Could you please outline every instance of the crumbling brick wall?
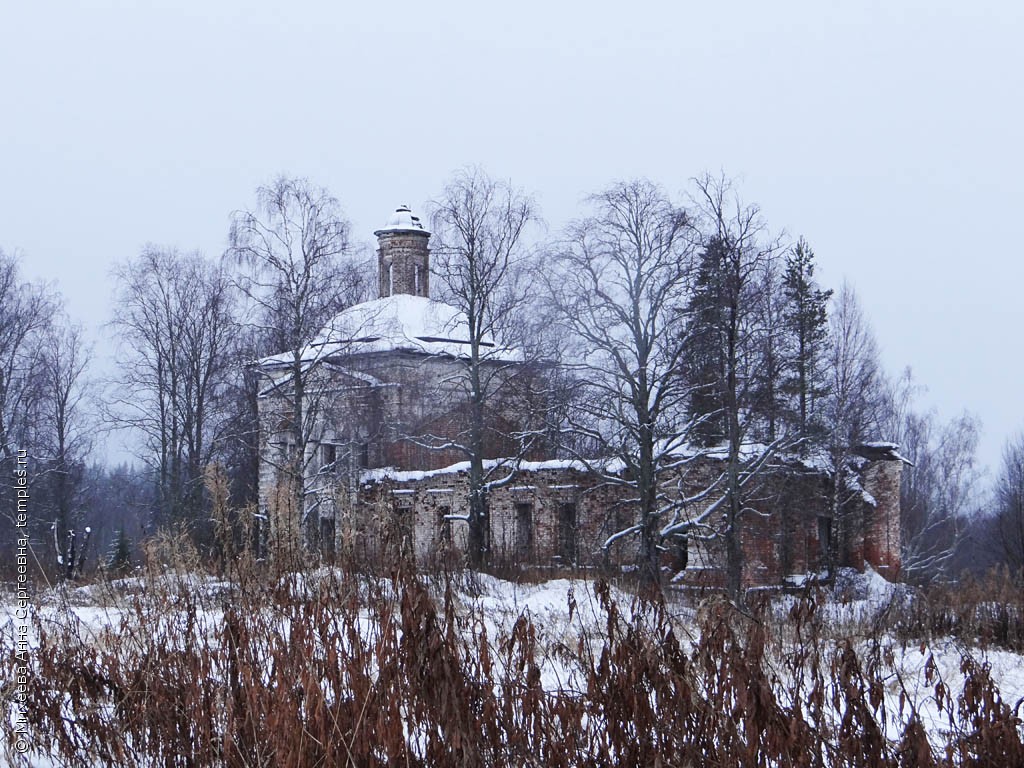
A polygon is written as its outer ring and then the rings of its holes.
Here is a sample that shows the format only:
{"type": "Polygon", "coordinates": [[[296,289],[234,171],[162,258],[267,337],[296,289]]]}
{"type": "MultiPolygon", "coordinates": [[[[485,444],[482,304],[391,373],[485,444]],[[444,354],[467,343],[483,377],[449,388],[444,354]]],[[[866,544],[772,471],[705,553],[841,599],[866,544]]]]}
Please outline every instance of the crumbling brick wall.
{"type": "MultiPolygon", "coordinates": [[[[617,526],[632,521],[629,505],[622,502],[620,489],[602,485],[590,474],[578,469],[560,467],[522,470],[510,483],[491,489],[489,500],[491,561],[497,565],[510,565],[526,561],[540,565],[602,565],[609,561],[626,564],[635,560],[635,549],[627,545],[606,554],[601,546],[617,526]],[[528,511],[529,537],[525,543],[522,535],[523,511],[528,511]],[[570,521],[567,506],[571,508],[572,545],[566,546],[567,525],[570,521]]],[[[413,515],[413,545],[417,559],[427,564],[446,545],[463,552],[467,539],[467,524],[461,520],[449,521],[450,539],[444,533],[444,516],[463,517],[468,514],[469,482],[467,464],[450,471],[432,472],[394,472],[361,486],[358,504],[367,509],[382,502],[389,504],[395,511],[410,509],[413,515]]]]}
{"type": "Polygon", "coordinates": [[[864,560],[889,579],[895,579],[899,574],[901,563],[901,538],[900,493],[903,464],[898,461],[879,461],[869,463],[863,473],[863,485],[876,503],[865,508],[864,521],[864,560]]]}
{"type": "MultiPolygon", "coordinates": [[[[636,538],[623,539],[606,551],[603,544],[611,534],[638,521],[628,487],[602,482],[596,475],[564,462],[540,462],[526,465],[511,482],[491,490],[489,498],[491,561],[495,566],[528,563],[541,566],[625,566],[635,563],[639,548],[636,538]],[[572,505],[574,542],[567,558],[565,505],[572,505]],[[530,529],[524,537],[524,522],[530,529]]],[[[821,533],[831,530],[830,475],[795,462],[772,467],[748,493],[741,539],[744,557],[743,585],[780,584],[787,576],[821,572],[829,561],[821,533]]],[[[465,521],[449,522],[446,534],[444,516],[465,516],[468,512],[468,464],[434,472],[386,472],[372,479],[359,490],[359,504],[374,509],[383,505],[399,513],[412,515],[412,545],[418,560],[426,565],[442,551],[464,551],[467,539],[465,521]]],[[[872,462],[864,472],[864,484],[877,503],[869,508],[859,496],[847,516],[848,521],[862,520],[864,525],[846,546],[846,564],[862,567],[865,561],[889,577],[898,569],[899,538],[899,462],[872,462]]],[[[683,582],[723,586],[725,582],[725,558],[722,543],[693,536],[684,542],[669,543],[662,562],[669,568],[686,560],[683,582]]],[[[666,479],[664,486],[680,493],[691,494],[721,471],[721,461],[709,459],[691,466],[686,475],[666,479]]]]}

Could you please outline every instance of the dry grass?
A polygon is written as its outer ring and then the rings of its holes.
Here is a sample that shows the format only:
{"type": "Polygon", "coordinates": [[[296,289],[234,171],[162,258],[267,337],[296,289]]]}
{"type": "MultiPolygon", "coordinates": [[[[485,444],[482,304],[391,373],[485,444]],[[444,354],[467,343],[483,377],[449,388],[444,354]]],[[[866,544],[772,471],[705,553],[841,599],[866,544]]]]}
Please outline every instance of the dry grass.
{"type": "MultiPolygon", "coordinates": [[[[940,766],[1024,765],[1021,722],[1002,699],[986,668],[965,656],[963,690],[953,691],[926,666],[935,701],[949,714],[950,727],[938,744],[901,696],[899,713],[884,692],[893,685],[891,650],[867,632],[865,643],[836,637],[812,595],[795,602],[783,620],[763,606],[743,612],[711,596],[683,621],[662,603],[620,598],[604,581],[582,582],[566,607],[574,631],[554,637],[525,613],[495,633],[494,624],[452,579],[423,580],[400,566],[384,578],[333,570],[279,577],[249,565],[217,590],[203,589],[191,571],[158,566],[183,543],[168,540],[150,554],[151,570],[132,594],[108,591],[108,602],[117,608],[109,630],[91,636],[75,621],[35,621],[41,644],[33,657],[29,710],[34,743],[60,765],[189,766],[940,766]],[[577,600],[591,600],[600,622],[582,621],[577,600]],[[543,674],[554,666],[563,671],[556,685],[543,674]]],[[[1020,622],[984,607],[1004,597],[1005,584],[974,585],[955,601],[941,593],[885,613],[877,621],[905,633],[971,632],[1012,647],[1020,638],[1020,622]]],[[[188,550],[172,555],[191,565],[188,550]]]]}
{"type": "Polygon", "coordinates": [[[903,637],[914,638],[954,637],[968,644],[992,645],[1024,654],[1024,583],[1006,570],[997,570],[982,578],[968,578],[954,585],[937,585],[923,591],[902,610],[894,613],[890,624],[903,637]]]}

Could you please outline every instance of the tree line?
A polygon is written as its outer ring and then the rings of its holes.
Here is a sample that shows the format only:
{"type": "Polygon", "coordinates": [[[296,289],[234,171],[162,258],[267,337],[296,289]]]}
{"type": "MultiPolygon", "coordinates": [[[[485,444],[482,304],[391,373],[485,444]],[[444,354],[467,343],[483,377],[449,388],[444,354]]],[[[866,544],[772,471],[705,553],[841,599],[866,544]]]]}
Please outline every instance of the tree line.
{"type": "MultiPolygon", "coordinates": [[[[916,581],[953,577],[968,565],[1024,567],[1024,436],[1011,439],[993,489],[984,488],[976,457],[980,423],[966,412],[946,422],[918,405],[922,389],[908,370],[895,378],[884,372],[874,334],[851,285],[821,286],[812,244],[774,230],[726,177],[696,177],[678,199],[647,179],[616,183],[586,199],[586,211],[559,233],[545,233],[535,200],[516,187],[472,167],[455,173],[431,206],[433,297],[459,308],[469,320],[470,342],[463,373],[468,426],[452,444],[470,461],[469,558],[476,565],[486,564],[487,490],[515,473],[515,460],[496,469],[483,462],[493,404],[508,402],[507,377],[495,374],[493,338],[517,349],[534,376],[515,392],[519,413],[528,415],[508,438],[523,459],[538,448],[583,461],[609,483],[627,486],[638,515],[615,530],[606,545],[637,541],[643,570],[656,581],[660,552],[681,536],[713,540],[725,549],[732,592],[738,591],[741,530],[747,517],[758,514],[759,477],[781,456],[796,456],[831,473],[829,505],[839,526],[845,499],[858,491],[851,472],[857,444],[889,440],[907,460],[901,491],[904,575],[916,581]],[[723,472],[690,497],[667,494],[659,479],[704,452],[724,458],[723,472]]],[[[356,242],[337,198],[305,179],[281,177],[258,189],[253,207],[232,213],[227,250],[216,257],[150,244],[115,267],[110,333],[118,345],[116,371],[104,381],[93,372],[91,350],[52,286],[23,280],[17,258],[0,253],[0,468],[9,479],[17,448],[33,456],[33,539],[51,569],[73,576],[87,527],[92,533],[90,561],[125,568],[146,536],[166,527],[185,529],[201,546],[214,547],[207,476],[215,465],[227,480],[233,509],[253,508],[259,491],[259,377],[251,362],[280,354],[294,384],[287,416],[294,438],[283,463],[298,510],[306,504],[321,392],[310,386],[318,360],[303,353],[340,311],[373,297],[375,268],[356,242]],[[98,441],[123,428],[136,437],[139,463],[110,469],[90,460],[98,441]]]]}

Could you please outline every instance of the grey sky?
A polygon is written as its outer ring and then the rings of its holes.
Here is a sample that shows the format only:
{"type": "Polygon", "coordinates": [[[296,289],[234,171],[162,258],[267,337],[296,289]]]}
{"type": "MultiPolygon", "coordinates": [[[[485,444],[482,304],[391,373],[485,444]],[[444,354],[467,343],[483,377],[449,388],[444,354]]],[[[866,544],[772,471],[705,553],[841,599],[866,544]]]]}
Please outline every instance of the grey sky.
{"type": "Polygon", "coordinates": [[[165,2],[4,3],[0,10],[0,247],[23,252],[27,274],[58,280],[72,315],[94,330],[110,316],[110,264],[134,255],[147,240],[217,255],[224,249],[230,211],[252,205],[254,187],[281,172],[308,176],[340,198],[358,238],[368,240],[398,202],[422,208],[456,168],[474,162],[534,193],[553,232],[581,211],[580,198],[618,178],[646,175],[676,193],[705,169],[736,176],[745,199],[759,204],[772,227],[807,237],[818,255],[823,282],[835,287],[845,276],[856,286],[893,373],[910,364],[944,417],[967,407],[984,419],[983,461],[994,465],[1005,436],[1024,427],[1021,399],[1024,266],[1017,226],[1021,218],[1024,4],[1016,2],[765,2],[556,4],[264,2],[174,0],[165,2]]]}

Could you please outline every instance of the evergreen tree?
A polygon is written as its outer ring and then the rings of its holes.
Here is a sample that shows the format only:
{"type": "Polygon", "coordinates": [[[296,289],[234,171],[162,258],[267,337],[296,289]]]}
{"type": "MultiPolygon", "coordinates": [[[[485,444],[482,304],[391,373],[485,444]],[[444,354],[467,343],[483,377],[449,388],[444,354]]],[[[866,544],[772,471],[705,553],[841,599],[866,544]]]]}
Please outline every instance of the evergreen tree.
{"type": "Polygon", "coordinates": [[[120,528],[114,541],[108,553],[106,561],[106,567],[110,572],[123,575],[129,571],[131,567],[131,543],[126,534],[124,528],[120,528]]]}
{"type": "Polygon", "coordinates": [[[779,260],[772,258],[764,261],[753,278],[754,288],[750,297],[753,305],[754,348],[750,363],[751,393],[749,406],[751,418],[751,435],[754,440],[767,444],[774,443],[781,434],[791,434],[790,403],[783,383],[789,367],[789,333],[786,317],[786,297],[781,280],[779,260]]]}
{"type": "Polygon", "coordinates": [[[700,255],[694,290],[687,307],[688,331],[686,361],[686,373],[692,392],[690,399],[690,413],[696,419],[700,419],[692,433],[695,442],[703,447],[721,443],[726,435],[724,389],[725,377],[725,340],[723,336],[726,326],[727,292],[725,262],[728,248],[720,238],[712,237],[700,255]]]}
{"type": "Polygon", "coordinates": [[[783,285],[786,303],[785,317],[792,349],[788,375],[784,379],[783,388],[794,400],[793,417],[798,435],[804,439],[804,451],[808,442],[821,437],[822,429],[819,416],[818,401],[826,392],[824,365],[825,361],[824,348],[828,338],[827,306],[833,291],[820,289],[814,278],[815,263],[814,252],[802,237],[787,257],[783,285]]]}

